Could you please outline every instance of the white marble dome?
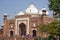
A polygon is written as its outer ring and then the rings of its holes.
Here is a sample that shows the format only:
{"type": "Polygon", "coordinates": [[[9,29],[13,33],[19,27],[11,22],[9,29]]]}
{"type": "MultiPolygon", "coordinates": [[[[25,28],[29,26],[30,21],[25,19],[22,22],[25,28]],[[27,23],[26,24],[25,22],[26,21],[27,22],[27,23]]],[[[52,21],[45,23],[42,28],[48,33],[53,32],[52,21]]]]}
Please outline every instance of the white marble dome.
{"type": "Polygon", "coordinates": [[[39,14],[43,14],[42,11],[42,10],[46,10],[46,14],[48,15],[49,14],[46,8],[42,8],[39,12],[39,14]]]}
{"type": "Polygon", "coordinates": [[[42,8],[41,10],[46,10],[46,8],[42,8]]]}
{"type": "Polygon", "coordinates": [[[25,12],[21,11],[16,15],[24,15],[24,13],[25,12]]]}
{"type": "Polygon", "coordinates": [[[38,13],[38,9],[32,4],[24,11],[28,14],[37,14],[38,13]]]}
{"type": "Polygon", "coordinates": [[[3,15],[7,15],[6,11],[3,15]]]}

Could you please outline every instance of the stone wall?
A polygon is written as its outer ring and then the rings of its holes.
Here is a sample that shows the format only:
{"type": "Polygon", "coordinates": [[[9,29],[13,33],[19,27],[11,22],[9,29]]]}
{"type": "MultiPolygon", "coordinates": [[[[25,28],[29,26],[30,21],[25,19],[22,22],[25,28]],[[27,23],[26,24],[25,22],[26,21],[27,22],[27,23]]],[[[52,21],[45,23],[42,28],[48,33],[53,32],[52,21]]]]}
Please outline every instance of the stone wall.
{"type": "Polygon", "coordinates": [[[13,37],[6,38],[8,37],[4,38],[4,40],[34,40],[34,38],[32,37],[26,38],[28,37],[21,38],[23,37],[15,37],[17,38],[13,37]]]}

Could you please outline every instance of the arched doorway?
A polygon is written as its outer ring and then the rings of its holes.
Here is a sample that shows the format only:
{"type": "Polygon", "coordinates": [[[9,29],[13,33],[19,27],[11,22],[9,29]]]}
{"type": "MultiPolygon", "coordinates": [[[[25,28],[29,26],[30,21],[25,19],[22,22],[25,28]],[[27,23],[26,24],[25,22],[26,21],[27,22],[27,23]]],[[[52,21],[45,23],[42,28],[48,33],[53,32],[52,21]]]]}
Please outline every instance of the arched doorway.
{"type": "Polygon", "coordinates": [[[36,30],[33,30],[33,37],[36,37],[36,30]]]}
{"type": "Polygon", "coordinates": [[[25,36],[26,34],[26,25],[23,23],[22,22],[19,26],[19,33],[21,36],[25,36]]]}
{"type": "Polygon", "coordinates": [[[10,36],[13,37],[13,31],[10,31],[10,36]]]}

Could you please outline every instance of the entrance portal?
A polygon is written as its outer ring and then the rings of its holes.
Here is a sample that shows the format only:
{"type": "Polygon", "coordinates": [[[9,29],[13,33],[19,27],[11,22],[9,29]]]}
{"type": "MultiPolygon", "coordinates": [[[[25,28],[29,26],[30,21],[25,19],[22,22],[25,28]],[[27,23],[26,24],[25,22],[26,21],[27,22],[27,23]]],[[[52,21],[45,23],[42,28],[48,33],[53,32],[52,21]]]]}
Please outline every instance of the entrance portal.
{"type": "Polygon", "coordinates": [[[22,22],[19,26],[19,33],[21,36],[25,36],[26,34],[26,25],[23,23],[22,22]]]}

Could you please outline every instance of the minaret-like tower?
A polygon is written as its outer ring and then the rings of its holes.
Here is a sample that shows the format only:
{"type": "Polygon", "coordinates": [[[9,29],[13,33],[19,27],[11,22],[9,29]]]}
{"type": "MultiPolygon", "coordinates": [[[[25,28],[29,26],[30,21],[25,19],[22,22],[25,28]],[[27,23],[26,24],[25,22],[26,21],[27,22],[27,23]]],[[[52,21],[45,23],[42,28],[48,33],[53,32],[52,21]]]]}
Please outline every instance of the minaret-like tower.
{"type": "Polygon", "coordinates": [[[41,15],[42,19],[42,24],[45,24],[47,17],[47,12],[46,8],[43,8],[42,11],[42,17],[41,15]]]}
{"type": "Polygon", "coordinates": [[[4,31],[3,34],[5,38],[7,34],[6,35],[7,31],[7,13],[4,13],[3,17],[4,15],[4,24],[3,31],[4,31]]]}

